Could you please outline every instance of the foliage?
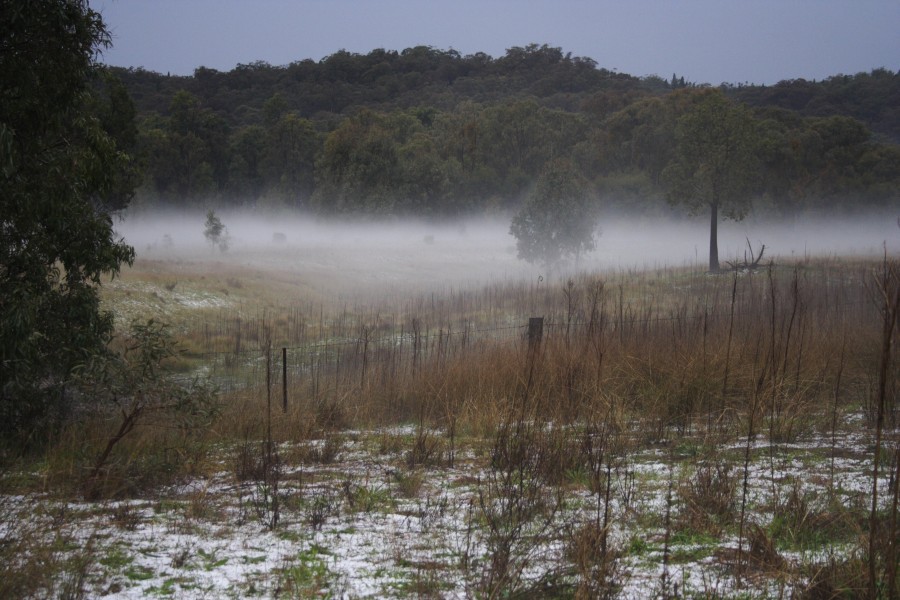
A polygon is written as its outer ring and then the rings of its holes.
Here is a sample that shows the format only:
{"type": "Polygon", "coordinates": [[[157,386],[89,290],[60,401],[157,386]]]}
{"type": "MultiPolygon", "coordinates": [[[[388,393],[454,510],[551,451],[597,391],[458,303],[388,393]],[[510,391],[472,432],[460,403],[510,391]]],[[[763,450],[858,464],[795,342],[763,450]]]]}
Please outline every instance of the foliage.
{"type": "Polygon", "coordinates": [[[169,119],[165,122],[149,121],[144,126],[139,144],[155,192],[172,197],[177,202],[214,195],[216,191],[226,189],[230,163],[229,148],[229,128],[222,117],[204,107],[198,97],[181,89],[174,95],[168,108],[169,119]]]}
{"type": "Polygon", "coordinates": [[[122,263],[132,263],[134,250],[115,237],[109,209],[126,204],[132,182],[128,157],[117,147],[117,134],[122,140],[128,133],[111,125],[113,115],[127,118],[127,104],[115,88],[109,88],[119,107],[99,117],[89,111],[96,106],[89,80],[96,71],[95,55],[109,44],[109,36],[99,14],[91,10],[84,1],[43,0],[36,2],[4,2],[0,8],[0,196],[0,308],[0,432],[22,442],[60,417],[66,406],[66,388],[73,367],[104,347],[112,332],[112,316],[100,309],[97,288],[104,274],[116,275],[122,263]],[[119,133],[105,131],[104,122],[119,133]]]}
{"type": "Polygon", "coordinates": [[[167,325],[152,320],[132,323],[128,336],[121,340],[121,350],[95,355],[78,369],[77,387],[84,400],[101,414],[110,410],[121,421],[90,468],[86,481],[85,494],[90,497],[99,494],[104,479],[109,475],[107,467],[115,447],[139,425],[163,417],[167,427],[175,427],[187,431],[195,431],[208,425],[217,413],[216,394],[210,386],[195,379],[183,384],[166,371],[166,362],[180,354],[167,325]]]}
{"type": "Polygon", "coordinates": [[[898,163],[900,75],[882,69],[815,82],[794,79],[771,86],[722,86],[716,90],[673,75],[670,81],[654,76],[639,78],[602,68],[590,58],[577,57],[545,44],[510,48],[498,59],[479,52],[468,56],[423,46],[397,51],[377,49],[365,55],[341,51],[317,61],[303,60],[279,67],[262,62],[240,65],[227,73],[201,67],[190,77],[167,76],[138,69],[114,69],[136,101],[141,125],[137,143],[149,180],[141,193],[149,200],[173,204],[273,202],[326,214],[356,212],[429,216],[514,209],[550,160],[570,159],[588,182],[639,173],[653,188],[623,202],[612,192],[604,198],[622,209],[650,213],[663,189],[662,172],[675,158],[677,119],[713,92],[729,98],[765,127],[758,208],[784,215],[800,211],[868,206],[891,207],[900,191],[898,163]]]}
{"type": "Polygon", "coordinates": [[[531,263],[540,263],[550,268],[567,258],[595,248],[596,215],[584,185],[570,163],[563,161],[555,161],[550,164],[541,175],[534,190],[523,207],[512,220],[510,232],[517,240],[518,257],[531,263]]]}
{"type": "Polygon", "coordinates": [[[364,111],[342,122],[325,140],[321,165],[322,196],[321,192],[316,203],[328,212],[345,212],[363,209],[368,205],[384,212],[390,212],[390,199],[388,195],[392,188],[400,184],[400,174],[397,137],[404,135],[401,129],[396,137],[384,116],[368,111],[364,111]]]}
{"type": "Polygon", "coordinates": [[[295,113],[288,113],[271,123],[265,133],[266,137],[260,168],[268,189],[275,192],[286,200],[289,206],[302,207],[314,191],[314,159],[319,146],[319,136],[309,120],[300,118],[295,113]]]}
{"type": "Polygon", "coordinates": [[[750,106],[758,107],[769,106],[790,110],[806,117],[821,117],[829,115],[845,117],[860,121],[873,131],[896,143],[900,142],[900,120],[894,107],[900,104],[900,73],[881,68],[853,75],[837,74],[819,82],[800,79],[782,81],[773,86],[745,86],[728,88],[727,93],[750,106]]]}
{"type": "Polygon", "coordinates": [[[229,238],[226,227],[211,208],[207,213],[207,217],[205,223],[204,236],[213,247],[217,247],[223,252],[227,250],[229,238]]]}
{"type": "Polygon", "coordinates": [[[96,116],[104,130],[115,143],[117,149],[127,154],[120,154],[120,163],[115,170],[108,174],[114,179],[108,193],[103,196],[103,203],[105,208],[112,211],[122,210],[128,206],[136,188],[142,181],[142,168],[132,156],[136,149],[138,131],[136,123],[136,109],[123,82],[108,69],[102,69],[93,74],[91,82],[94,91],[85,98],[86,111],[96,116]]]}
{"type": "Polygon", "coordinates": [[[718,214],[720,210],[726,217],[740,220],[747,214],[754,184],[760,170],[756,155],[757,136],[753,118],[745,108],[733,104],[718,92],[711,92],[678,120],[673,158],[661,175],[668,188],[668,200],[675,204],[685,204],[693,214],[706,207],[710,208],[710,244],[709,267],[712,272],[719,269],[717,236],[718,214]]]}

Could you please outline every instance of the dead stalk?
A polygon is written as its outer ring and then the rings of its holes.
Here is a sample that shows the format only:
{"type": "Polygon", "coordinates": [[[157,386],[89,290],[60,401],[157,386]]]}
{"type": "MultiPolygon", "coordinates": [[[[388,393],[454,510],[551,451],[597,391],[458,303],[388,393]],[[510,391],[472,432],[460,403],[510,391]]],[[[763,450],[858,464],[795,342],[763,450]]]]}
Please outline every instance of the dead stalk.
{"type": "MultiPolygon", "coordinates": [[[[878,496],[878,484],[885,415],[887,388],[887,380],[890,373],[892,345],[900,304],[900,277],[895,264],[889,262],[885,256],[881,275],[876,284],[882,306],[881,310],[883,319],[882,340],[877,396],[876,437],[874,450],[870,517],[869,522],[869,554],[868,558],[869,576],[869,593],[872,598],[876,597],[877,589],[876,566],[877,562],[876,541],[878,496]]],[[[887,540],[889,554],[893,554],[894,539],[887,540]]],[[[893,595],[894,589],[888,590],[893,595]]]]}

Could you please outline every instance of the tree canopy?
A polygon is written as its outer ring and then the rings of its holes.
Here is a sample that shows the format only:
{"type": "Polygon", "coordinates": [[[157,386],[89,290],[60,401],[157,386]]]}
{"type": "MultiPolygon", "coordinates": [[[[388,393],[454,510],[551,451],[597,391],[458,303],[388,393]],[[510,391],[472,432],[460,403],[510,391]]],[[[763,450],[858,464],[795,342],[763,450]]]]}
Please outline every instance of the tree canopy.
{"type": "Polygon", "coordinates": [[[560,159],[549,163],[540,176],[535,187],[522,208],[512,219],[510,233],[516,238],[518,257],[531,263],[538,263],[550,269],[566,259],[594,249],[597,217],[596,210],[581,178],[569,162],[560,159]]]}
{"type": "Polygon", "coordinates": [[[627,211],[660,213],[658,200],[668,189],[661,176],[675,155],[677,120],[713,89],[747,111],[763,132],[761,178],[765,184],[753,197],[756,209],[786,215],[808,210],[820,211],[892,206],[900,190],[900,175],[894,167],[900,139],[896,106],[900,75],[882,70],[812,82],[797,80],[770,86],[723,85],[717,88],[686,81],[674,73],[671,78],[637,77],[605,69],[589,58],[577,57],[545,44],[511,48],[497,59],[480,52],[470,55],[423,46],[397,51],[377,48],[366,55],[340,51],[319,61],[304,60],[281,66],[251,62],[224,73],[199,66],[191,77],[169,76],[137,69],[112,69],[122,78],[138,109],[137,154],[147,174],[139,194],[142,203],[180,206],[279,205],[325,214],[361,213],[439,217],[467,212],[516,212],[550,160],[568,159],[603,204],[627,211]]]}
{"type": "Polygon", "coordinates": [[[0,413],[0,428],[25,434],[36,420],[52,418],[53,409],[63,409],[66,386],[73,369],[93,353],[103,349],[113,329],[112,316],[100,309],[97,287],[103,275],[116,273],[121,264],[133,261],[133,249],[115,237],[110,209],[127,204],[130,161],[117,147],[115,135],[128,136],[125,128],[112,126],[124,100],[113,88],[117,109],[104,113],[92,112],[105,104],[96,95],[97,53],[109,44],[109,36],[100,17],[84,1],[62,0],[18,1],[0,3],[0,240],[0,413]]]}
{"type": "Polygon", "coordinates": [[[743,219],[749,209],[749,202],[759,178],[761,165],[757,159],[757,135],[754,121],[748,110],[731,102],[720,93],[714,91],[707,94],[678,120],[673,158],[661,175],[667,187],[670,202],[686,205],[690,211],[695,213],[704,208],[710,208],[709,270],[719,271],[717,232],[719,214],[738,220],[743,219]]]}

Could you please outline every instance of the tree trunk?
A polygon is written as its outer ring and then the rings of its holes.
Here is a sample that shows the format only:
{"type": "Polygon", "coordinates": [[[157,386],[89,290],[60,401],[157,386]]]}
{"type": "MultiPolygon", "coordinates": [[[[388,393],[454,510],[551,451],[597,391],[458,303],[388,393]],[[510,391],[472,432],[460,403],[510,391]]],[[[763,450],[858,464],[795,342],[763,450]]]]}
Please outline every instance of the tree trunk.
{"type": "Polygon", "coordinates": [[[709,269],[710,272],[719,272],[719,266],[717,236],[718,214],[718,202],[714,202],[709,204],[711,208],[710,231],[709,269]]]}

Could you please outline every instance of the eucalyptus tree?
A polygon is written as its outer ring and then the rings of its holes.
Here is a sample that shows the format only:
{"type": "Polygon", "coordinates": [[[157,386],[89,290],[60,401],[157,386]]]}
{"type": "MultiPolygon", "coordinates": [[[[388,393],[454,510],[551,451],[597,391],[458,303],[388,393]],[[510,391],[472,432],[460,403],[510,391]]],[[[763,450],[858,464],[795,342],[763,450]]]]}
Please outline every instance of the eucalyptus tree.
{"type": "Polygon", "coordinates": [[[186,204],[198,198],[214,195],[217,189],[225,189],[231,164],[228,130],[222,119],[203,107],[198,97],[182,89],[175,94],[168,108],[169,118],[147,119],[141,130],[142,147],[146,166],[146,174],[156,191],[174,204],[186,204]]]}
{"type": "Polygon", "coordinates": [[[239,198],[255,201],[262,194],[265,181],[263,176],[265,163],[265,156],[268,148],[266,130],[260,125],[249,125],[236,130],[230,138],[230,150],[231,160],[229,169],[228,186],[227,190],[230,194],[239,198]]]}
{"type": "Polygon", "coordinates": [[[27,439],[53,422],[53,416],[66,407],[66,390],[76,367],[104,349],[113,331],[113,316],[101,309],[98,288],[103,276],[117,273],[121,265],[133,261],[134,250],[115,235],[110,209],[127,203],[121,172],[129,168],[129,161],[97,116],[91,113],[92,77],[98,73],[97,54],[111,42],[100,15],[83,0],[8,0],[0,3],[0,240],[0,433],[9,442],[11,433],[27,439]]]}
{"type": "Polygon", "coordinates": [[[286,201],[289,206],[301,207],[314,191],[315,157],[320,148],[320,139],[312,123],[292,112],[288,112],[275,121],[266,130],[266,146],[261,167],[268,192],[276,194],[286,201]]]}
{"type": "Polygon", "coordinates": [[[322,212],[389,212],[400,173],[400,167],[396,141],[386,116],[369,110],[364,110],[343,120],[325,139],[323,149],[316,163],[317,187],[312,201],[322,212]]]}
{"type": "Polygon", "coordinates": [[[597,218],[586,183],[569,160],[558,159],[549,162],[543,170],[526,202],[512,220],[509,233],[516,238],[517,254],[520,259],[552,269],[561,262],[571,257],[577,258],[583,253],[594,249],[597,226],[597,218]]]}
{"type": "Polygon", "coordinates": [[[683,204],[694,214],[709,208],[710,218],[709,271],[719,271],[718,244],[718,216],[740,220],[746,216],[761,167],[756,151],[758,137],[754,119],[747,109],[726,99],[720,91],[710,91],[677,121],[673,158],[662,173],[662,179],[667,189],[668,200],[674,204],[683,204]]]}

